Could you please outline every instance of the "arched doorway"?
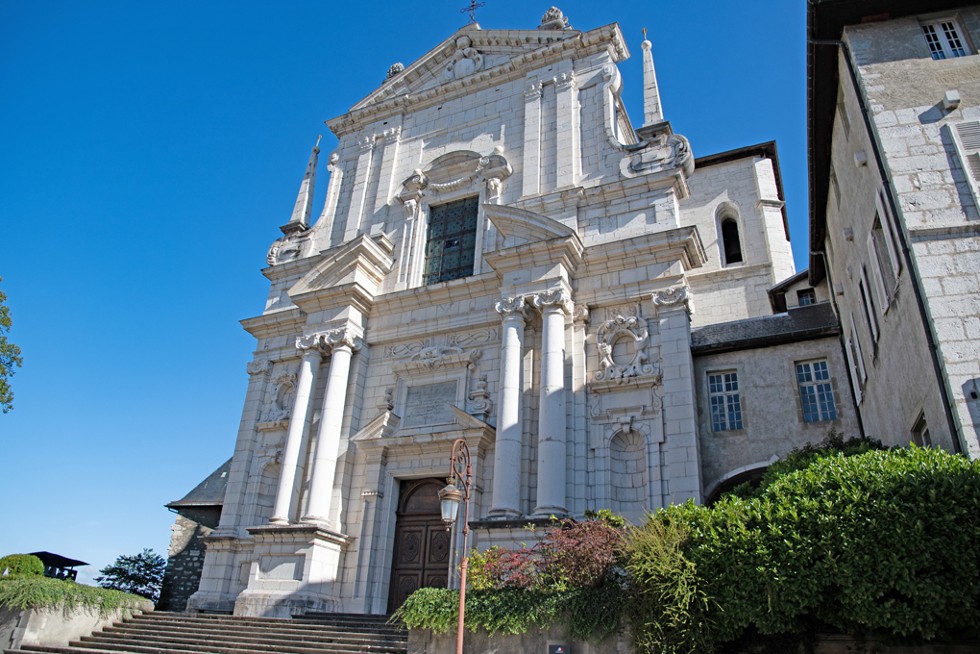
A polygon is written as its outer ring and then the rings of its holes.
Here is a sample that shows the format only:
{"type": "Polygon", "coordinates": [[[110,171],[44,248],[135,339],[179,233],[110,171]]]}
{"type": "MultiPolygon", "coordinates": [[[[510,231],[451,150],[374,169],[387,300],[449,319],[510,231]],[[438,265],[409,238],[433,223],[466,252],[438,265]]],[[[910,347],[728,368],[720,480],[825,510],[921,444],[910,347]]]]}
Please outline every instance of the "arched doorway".
{"type": "Polygon", "coordinates": [[[450,535],[440,517],[438,492],[444,485],[444,481],[438,479],[402,480],[400,487],[399,504],[397,513],[392,570],[388,607],[389,613],[397,609],[412,592],[423,587],[446,587],[448,579],[448,567],[450,559],[450,535]]]}

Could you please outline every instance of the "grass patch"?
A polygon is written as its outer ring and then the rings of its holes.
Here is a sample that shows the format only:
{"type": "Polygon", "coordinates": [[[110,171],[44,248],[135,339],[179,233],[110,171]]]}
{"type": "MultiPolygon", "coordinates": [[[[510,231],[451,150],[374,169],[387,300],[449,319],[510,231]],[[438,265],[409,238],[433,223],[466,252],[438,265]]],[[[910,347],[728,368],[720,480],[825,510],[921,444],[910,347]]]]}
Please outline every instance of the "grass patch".
{"type": "Polygon", "coordinates": [[[149,602],[144,598],[119,591],[93,587],[73,582],[43,577],[29,577],[25,578],[0,579],[0,607],[17,610],[40,609],[61,609],[66,618],[82,608],[98,611],[101,618],[107,617],[113,612],[120,609],[135,610],[143,610],[149,602]]]}

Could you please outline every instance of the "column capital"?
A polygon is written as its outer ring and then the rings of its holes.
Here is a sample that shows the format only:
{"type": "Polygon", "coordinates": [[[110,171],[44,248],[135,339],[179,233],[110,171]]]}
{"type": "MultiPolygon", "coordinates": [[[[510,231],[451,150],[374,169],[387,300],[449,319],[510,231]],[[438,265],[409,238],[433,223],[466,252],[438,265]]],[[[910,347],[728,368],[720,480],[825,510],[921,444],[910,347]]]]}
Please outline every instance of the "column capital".
{"type": "Polygon", "coordinates": [[[335,348],[346,347],[353,351],[359,350],[363,344],[362,339],[357,336],[351,331],[349,327],[343,327],[319,334],[321,349],[333,351],[335,348]]]}
{"type": "Polygon", "coordinates": [[[264,375],[268,375],[272,370],[273,362],[269,359],[255,359],[247,363],[246,369],[249,376],[264,375]]]}
{"type": "Polygon", "coordinates": [[[313,334],[309,335],[304,335],[296,338],[295,346],[304,357],[312,355],[314,353],[321,353],[320,351],[319,334],[313,334]]]}
{"type": "Polygon", "coordinates": [[[682,307],[690,313],[693,311],[689,287],[682,285],[652,292],[652,298],[653,304],[657,307],[675,308],[682,307]]]}
{"type": "Polygon", "coordinates": [[[519,295],[517,296],[503,298],[495,302],[495,310],[500,314],[504,320],[511,319],[517,317],[523,319],[527,306],[525,296],[519,295]]]}
{"type": "Polygon", "coordinates": [[[543,83],[539,80],[534,80],[528,84],[528,85],[525,89],[524,96],[526,102],[531,102],[539,99],[542,97],[543,83]]]}
{"type": "Polygon", "coordinates": [[[569,294],[563,287],[551,290],[529,296],[533,306],[543,313],[549,309],[557,309],[566,314],[572,314],[573,308],[569,294]]]}

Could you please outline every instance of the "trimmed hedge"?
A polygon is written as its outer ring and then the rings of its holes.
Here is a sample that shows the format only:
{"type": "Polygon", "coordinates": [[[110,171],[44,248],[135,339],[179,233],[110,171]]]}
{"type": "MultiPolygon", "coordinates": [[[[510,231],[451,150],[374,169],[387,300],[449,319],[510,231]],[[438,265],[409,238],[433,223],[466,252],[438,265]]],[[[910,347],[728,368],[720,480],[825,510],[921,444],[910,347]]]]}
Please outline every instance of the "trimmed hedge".
{"type": "Polygon", "coordinates": [[[44,565],[40,558],[34,555],[26,554],[12,554],[0,558],[0,575],[7,577],[11,577],[18,576],[22,577],[43,576],[44,572],[44,565]]]}
{"type": "MultiPolygon", "coordinates": [[[[708,600],[703,611],[690,611],[683,625],[706,635],[700,648],[676,649],[659,634],[668,634],[662,619],[645,621],[638,616],[655,616],[660,609],[657,598],[637,572],[658,567],[659,550],[640,543],[631,550],[628,568],[636,582],[630,587],[630,619],[638,640],[658,643],[662,651],[712,651],[713,645],[759,634],[803,633],[818,623],[851,634],[872,630],[895,636],[929,639],[973,625],[980,605],[980,527],[980,464],[940,450],[914,448],[869,452],[856,456],[835,455],[816,459],[808,468],[783,475],[750,500],[728,495],[710,508],[689,504],[672,507],[653,516],[645,531],[656,525],[675,525],[689,535],[681,548],[683,557],[696,571],[695,593],[708,600]]],[[[688,578],[672,572],[675,584],[690,583],[688,578]]],[[[669,586],[670,573],[659,583],[669,586]]]]}

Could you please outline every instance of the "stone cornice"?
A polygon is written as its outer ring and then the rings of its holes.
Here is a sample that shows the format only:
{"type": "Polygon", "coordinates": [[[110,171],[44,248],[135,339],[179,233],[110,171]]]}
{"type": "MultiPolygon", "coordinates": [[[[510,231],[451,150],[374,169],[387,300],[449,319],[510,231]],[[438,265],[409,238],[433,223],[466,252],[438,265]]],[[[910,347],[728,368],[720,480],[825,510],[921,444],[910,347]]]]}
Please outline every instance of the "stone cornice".
{"type": "Polygon", "coordinates": [[[371,305],[386,275],[394,265],[388,242],[379,243],[364,234],[352,241],[327,252],[318,264],[289,290],[289,296],[293,303],[308,313],[337,306],[344,303],[350,303],[363,310],[371,305]]]}
{"type": "Polygon", "coordinates": [[[577,269],[583,258],[584,247],[576,234],[570,236],[557,238],[546,241],[538,241],[501,249],[484,255],[485,261],[500,275],[510,271],[536,266],[560,264],[571,274],[577,269]]]}
{"type": "Polygon", "coordinates": [[[496,85],[523,78],[528,70],[571,58],[583,58],[607,50],[615,63],[624,60],[630,55],[618,25],[614,23],[586,32],[580,32],[528,30],[522,31],[482,30],[460,30],[429,53],[359,102],[347,114],[325,121],[327,125],[338,138],[357,131],[368,124],[394,114],[412,112],[474,92],[474,87],[496,85]],[[407,92],[406,85],[424,80],[426,73],[432,74],[452,54],[456,37],[465,33],[472,41],[472,46],[478,50],[501,46],[508,48],[522,48],[533,42],[545,45],[517,55],[506,62],[484,71],[411,94],[407,92]]]}
{"type": "Polygon", "coordinates": [[[706,261],[706,255],[697,228],[693,226],[688,226],[659,232],[655,232],[631,238],[607,242],[588,247],[585,252],[586,274],[591,275],[635,268],[637,259],[643,259],[653,262],[671,263],[678,260],[686,270],[701,267],[706,261]]]}
{"type": "Polygon", "coordinates": [[[285,309],[242,320],[239,322],[247,332],[256,338],[268,338],[276,336],[287,336],[302,331],[307,315],[297,307],[290,307],[285,309]]]}

